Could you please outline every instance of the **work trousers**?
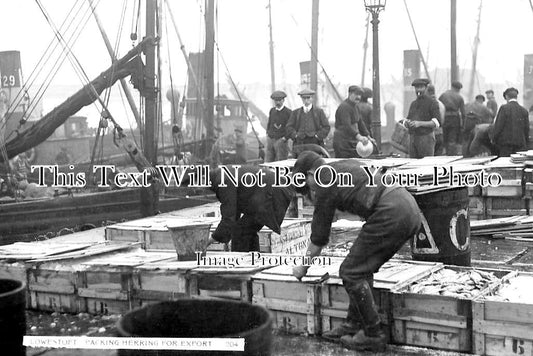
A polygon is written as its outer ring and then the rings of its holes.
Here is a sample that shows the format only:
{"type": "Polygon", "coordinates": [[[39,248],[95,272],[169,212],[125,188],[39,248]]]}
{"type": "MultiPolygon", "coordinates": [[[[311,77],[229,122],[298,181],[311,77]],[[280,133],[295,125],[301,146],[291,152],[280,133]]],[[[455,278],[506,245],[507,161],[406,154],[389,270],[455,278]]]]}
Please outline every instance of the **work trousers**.
{"type": "Polygon", "coordinates": [[[461,122],[460,118],[456,113],[451,115],[445,115],[445,121],[443,127],[443,137],[447,156],[448,155],[460,155],[462,148],[462,133],[461,122]]]}
{"type": "Polygon", "coordinates": [[[283,138],[275,139],[268,137],[267,140],[266,162],[270,162],[284,160],[288,159],[288,141],[283,138]]]}
{"type": "Polygon", "coordinates": [[[349,297],[348,321],[354,323],[360,323],[365,329],[372,328],[379,324],[379,316],[372,293],[373,283],[373,274],[399,250],[407,240],[416,234],[421,225],[421,213],[413,196],[403,188],[387,188],[382,195],[376,205],[374,213],[370,215],[352,246],[349,253],[341,265],[339,273],[349,297]]]}
{"type": "Polygon", "coordinates": [[[409,158],[422,158],[428,156],[434,156],[435,148],[435,136],[433,132],[425,135],[418,135],[410,134],[409,158]]]}
{"type": "Polygon", "coordinates": [[[259,241],[258,232],[262,229],[263,225],[257,223],[253,216],[243,214],[237,221],[233,228],[231,246],[231,251],[238,252],[242,252],[259,251],[259,241]]]}

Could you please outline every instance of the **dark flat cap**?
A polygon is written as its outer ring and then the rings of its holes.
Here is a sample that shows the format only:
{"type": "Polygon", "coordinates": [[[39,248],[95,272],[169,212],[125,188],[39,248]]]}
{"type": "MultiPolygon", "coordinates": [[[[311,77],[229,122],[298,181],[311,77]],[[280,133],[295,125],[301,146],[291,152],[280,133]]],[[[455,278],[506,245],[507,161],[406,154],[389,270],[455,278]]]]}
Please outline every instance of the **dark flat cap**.
{"type": "Polygon", "coordinates": [[[463,86],[461,82],[457,81],[453,81],[455,82],[452,82],[451,86],[456,89],[462,89],[463,86]]]}
{"type": "Polygon", "coordinates": [[[315,91],[305,88],[307,89],[304,89],[298,93],[298,95],[303,96],[311,96],[315,95],[315,91]]]}
{"type": "Polygon", "coordinates": [[[516,88],[512,87],[510,87],[505,90],[503,94],[504,98],[508,95],[510,95],[514,97],[515,99],[519,92],[516,88]]]}
{"type": "Polygon", "coordinates": [[[287,95],[284,91],[275,91],[271,94],[270,98],[274,100],[279,99],[283,99],[288,96],[287,95]]]}
{"type": "MultiPolygon", "coordinates": [[[[325,164],[325,160],[318,153],[311,151],[304,151],[299,155],[297,160],[295,163],[292,171],[293,175],[297,173],[302,173],[306,175],[308,171],[321,165],[325,164]]],[[[307,184],[303,187],[297,187],[296,191],[301,194],[307,194],[309,188],[307,184]]]]}
{"type": "Polygon", "coordinates": [[[414,80],[411,85],[414,86],[427,86],[430,82],[430,80],[425,78],[418,78],[414,80]]]}
{"type": "Polygon", "coordinates": [[[365,87],[363,87],[363,97],[367,98],[365,99],[371,98],[373,97],[373,93],[372,89],[365,87]]]}
{"type": "Polygon", "coordinates": [[[356,93],[360,95],[364,94],[363,93],[363,89],[360,87],[356,85],[351,85],[350,87],[349,85],[348,92],[351,93],[356,93]]]}

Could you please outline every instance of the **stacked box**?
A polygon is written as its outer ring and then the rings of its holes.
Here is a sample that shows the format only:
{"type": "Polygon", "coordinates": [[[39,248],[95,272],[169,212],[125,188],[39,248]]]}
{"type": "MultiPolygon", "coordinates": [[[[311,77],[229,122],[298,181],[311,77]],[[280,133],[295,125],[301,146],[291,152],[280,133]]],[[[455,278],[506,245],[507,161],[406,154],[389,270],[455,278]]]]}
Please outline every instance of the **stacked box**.
{"type": "Polygon", "coordinates": [[[95,314],[120,314],[140,306],[132,296],[133,286],[133,273],[134,267],[150,262],[175,258],[175,253],[160,253],[148,252],[139,249],[137,250],[111,254],[90,259],[83,264],[87,267],[82,274],[78,295],[80,298],[83,306],[88,313],[95,314]]]}
{"type": "MultiPolygon", "coordinates": [[[[402,260],[389,260],[374,276],[374,297],[379,310],[381,320],[385,327],[388,335],[390,338],[391,322],[390,295],[391,289],[397,288],[421,277],[428,276],[431,272],[442,268],[442,263],[425,262],[402,260]]],[[[320,312],[322,323],[322,333],[335,328],[346,320],[349,302],[348,295],[343,285],[338,273],[334,273],[323,285],[321,292],[321,301],[320,312]]]]}
{"type": "Polygon", "coordinates": [[[78,295],[79,288],[84,284],[82,278],[85,267],[78,262],[66,261],[58,261],[45,263],[33,266],[27,270],[28,291],[30,303],[30,308],[38,310],[75,313],[84,312],[87,310],[78,295]]]}
{"type": "Polygon", "coordinates": [[[301,334],[316,335],[321,333],[320,302],[321,283],[328,277],[326,273],[332,274],[339,268],[342,258],[330,258],[331,264],[327,266],[311,266],[301,282],[292,275],[292,266],[278,266],[252,276],[252,302],[270,310],[273,316],[273,327],[281,331],[293,334],[301,334]]]}
{"type": "Polygon", "coordinates": [[[487,196],[485,199],[485,203],[486,219],[500,218],[502,217],[521,216],[530,215],[531,200],[528,198],[513,197],[509,197],[487,196]]]}
{"type": "MultiPolygon", "coordinates": [[[[472,348],[472,299],[436,294],[422,294],[409,292],[409,286],[395,290],[391,295],[393,324],[392,331],[392,339],[394,343],[447,350],[459,352],[471,352],[472,348]]],[[[483,269],[476,269],[488,272],[493,272],[499,279],[510,272],[508,271],[483,269]]],[[[457,271],[471,271],[472,268],[465,267],[445,266],[445,268],[457,271]]],[[[484,291],[479,291],[479,296],[484,291]]]]}
{"type": "Polygon", "coordinates": [[[469,207],[468,212],[470,220],[482,220],[486,218],[485,205],[485,197],[478,197],[470,196],[469,201],[469,207]]]}
{"type": "MultiPolygon", "coordinates": [[[[533,305],[530,298],[525,301],[518,302],[514,301],[500,301],[486,300],[484,295],[473,301],[472,306],[473,312],[473,351],[475,354],[492,356],[509,355],[533,355],[533,305]]],[[[507,281],[519,278],[523,279],[522,285],[530,287],[533,283],[533,273],[521,272],[513,272],[502,279],[502,286],[507,281]]],[[[488,292],[493,295],[495,289],[501,288],[500,285],[488,292]]]]}

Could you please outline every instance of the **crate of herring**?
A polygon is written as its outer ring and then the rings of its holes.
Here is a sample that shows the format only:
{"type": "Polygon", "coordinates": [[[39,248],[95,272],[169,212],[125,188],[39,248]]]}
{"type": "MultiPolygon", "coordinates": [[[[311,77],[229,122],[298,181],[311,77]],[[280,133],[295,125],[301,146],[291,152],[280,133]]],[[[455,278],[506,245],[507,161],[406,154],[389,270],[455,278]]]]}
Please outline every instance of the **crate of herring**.
{"type": "Polygon", "coordinates": [[[472,348],[472,301],[487,289],[500,283],[500,278],[511,272],[499,270],[477,269],[467,267],[446,266],[408,285],[393,291],[391,298],[392,302],[392,339],[394,343],[464,352],[470,352],[472,348]]]}
{"type": "Polygon", "coordinates": [[[501,284],[491,288],[473,301],[472,305],[473,311],[473,352],[482,355],[533,355],[533,273],[521,272],[513,272],[502,279],[501,284]]]}

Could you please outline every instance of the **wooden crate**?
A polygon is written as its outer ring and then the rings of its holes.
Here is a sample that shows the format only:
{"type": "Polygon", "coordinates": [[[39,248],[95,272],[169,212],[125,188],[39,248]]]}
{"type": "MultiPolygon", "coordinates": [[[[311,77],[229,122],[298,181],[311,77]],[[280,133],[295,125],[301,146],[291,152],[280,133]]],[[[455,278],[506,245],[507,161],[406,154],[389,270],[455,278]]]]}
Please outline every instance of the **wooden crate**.
{"type": "Polygon", "coordinates": [[[486,202],[485,204],[486,197],[480,197],[482,196],[476,197],[470,196],[469,199],[469,205],[468,214],[471,220],[481,220],[485,219],[486,213],[485,209],[486,207],[486,202]]]}
{"type": "MultiPolygon", "coordinates": [[[[391,289],[395,288],[408,283],[421,277],[429,275],[431,272],[443,268],[441,263],[424,262],[400,260],[389,260],[378,272],[374,274],[374,298],[379,310],[381,321],[385,326],[388,337],[390,337],[391,323],[390,293],[391,289]],[[395,271],[391,268],[394,266],[401,266],[395,271]]],[[[322,332],[328,331],[336,327],[346,320],[349,302],[349,298],[341,280],[337,273],[332,275],[323,285],[321,292],[321,299],[320,312],[322,324],[322,332]]]]}
{"type": "MultiPolygon", "coordinates": [[[[472,300],[448,296],[410,293],[407,286],[396,290],[391,294],[393,323],[392,332],[392,342],[399,344],[433,348],[461,352],[471,352],[472,348],[472,300]]],[[[481,270],[493,272],[500,278],[511,272],[500,270],[481,269],[481,270]]],[[[467,270],[472,269],[467,267],[459,267],[445,266],[445,268],[457,270],[467,270]]]]}
{"type": "Polygon", "coordinates": [[[502,217],[521,216],[528,215],[530,214],[531,200],[529,199],[523,199],[519,197],[485,197],[485,213],[486,219],[498,218],[502,217]]]}
{"type": "Polygon", "coordinates": [[[87,267],[82,276],[81,285],[78,289],[78,295],[81,299],[87,312],[93,314],[121,314],[140,306],[132,296],[133,286],[133,271],[134,267],[153,261],[175,258],[175,253],[160,253],[147,252],[141,249],[137,250],[106,255],[102,257],[98,257],[90,259],[83,264],[87,267]]]}
{"type": "Polygon", "coordinates": [[[482,195],[488,197],[522,197],[523,193],[522,183],[521,179],[515,179],[511,180],[503,180],[501,184],[495,187],[490,186],[482,188],[482,195]]]}
{"type": "Polygon", "coordinates": [[[311,221],[306,219],[284,219],[281,225],[281,234],[278,234],[267,228],[263,228],[259,233],[260,252],[271,253],[296,254],[304,254],[306,250],[311,232],[311,221]]]}
{"type": "Polygon", "coordinates": [[[317,335],[321,333],[320,303],[321,285],[325,274],[338,270],[342,258],[331,258],[334,263],[328,267],[310,266],[307,275],[300,283],[292,274],[292,267],[288,266],[274,267],[252,277],[252,302],[270,310],[273,316],[273,327],[283,332],[294,334],[300,334],[317,335]]]}
{"type": "Polygon", "coordinates": [[[52,311],[74,313],[85,312],[86,308],[77,294],[79,289],[82,284],[82,276],[85,269],[83,265],[76,261],[56,261],[33,266],[27,270],[28,291],[30,302],[30,308],[42,311],[52,311]]]}
{"type": "Polygon", "coordinates": [[[477,185],[479,186],[470,187],[469,185],[468,190],[468,195],[471,197],[478,197],[482,196],[482,190],[481,186],[477,185]]]}
{"type": "Polygon", "coordinates": [[[497,173],[501,176],[504,181],[507,180],[521,180],[522,178],[523,173],[523,169],[522,165],[519,165],[515,167],[498,167],[490,168],[486,170],[487,174],[493,173],[497,173]]]}
{"type": "MultiPolygon", "coordinates": [[[[507,355],[533,355],[533,303],[502,302],[485,300],[481,297],[473,301],[472,306],[473,312],[473,352],[480,355],[494,356],[507,355]]],[[[514,278],[519,275],[530,277],[533,283],[533,273],[521,272],[515,272],[502,279],[504,280],[514,278]]]]}

